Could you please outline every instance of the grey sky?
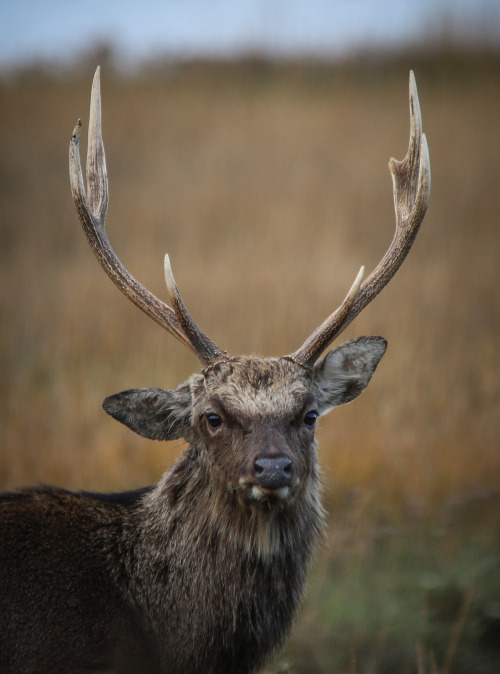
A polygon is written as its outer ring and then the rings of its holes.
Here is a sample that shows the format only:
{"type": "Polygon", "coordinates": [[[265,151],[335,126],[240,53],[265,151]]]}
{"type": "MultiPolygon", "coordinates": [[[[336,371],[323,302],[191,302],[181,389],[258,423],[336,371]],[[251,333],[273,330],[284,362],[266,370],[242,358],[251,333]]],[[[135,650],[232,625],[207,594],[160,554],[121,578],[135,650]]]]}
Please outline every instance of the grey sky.
{"type": "Polygon", "coordinates": [[[0,0],[0,66],[36,59],[71,59],[84,48],[98,41],[109,41],[116,45],[125,59],[152,56],[160,51],[184,55],[227,54],[254,51],[277,53],[338,53],[367,44],[388,46],[415,38],[442,25],[445,16],[449,24],[462,27],[480,22],[492,34],[500,35],[500,0],[162,0],[88,0],[77,3],[71,0],[0,0]]]}

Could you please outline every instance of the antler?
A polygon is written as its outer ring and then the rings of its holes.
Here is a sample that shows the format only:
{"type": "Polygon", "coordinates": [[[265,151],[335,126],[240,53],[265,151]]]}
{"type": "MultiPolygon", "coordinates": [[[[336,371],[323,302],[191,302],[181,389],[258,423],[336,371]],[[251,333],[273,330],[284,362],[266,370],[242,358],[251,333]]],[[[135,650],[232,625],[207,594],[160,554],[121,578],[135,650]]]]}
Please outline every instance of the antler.
{"type": "Polygon", "coordinates": [[[85,234],[94,253],[103,269],[124,294],[128,298],[148,315],[197,355],[202,364],[206,367],[221,358],[228,357],[227,353],[217,347],[213,341],[198,328],[190,316],[175,285],[170,271],[166,276],[167,286],[170,292],[174,310],[160,300],[138,282],[123,266],[110,245],[105,230],[105,222],[108,204],[108,184],[104,148],[101,130],[100,70],[98,66],[93,80],[91,97],[87,162],[87,196],[84,188],[79,151],[81,120],[76,125],[71,139],[69,153],[70,179],[73,199],[85,234]]]}
{"type": "Polygon", "coordinates": [[[422,123],[415,78],[411,70],[409,89],[410,117],[410,138],[407,156],[401,161],[390,159],[389,168],[392,176],[396,222],[396,230],[393,240],[383,258],[369,277],[361,284],[364,267],[360,272],[350,291],[339,308],[326,319],[312,334],[299,349],[288,357],[293,360],[304,365],[312,366],[324,350],[377,295],[388,283],[404,261],[414,241],[424,217],[428,204],[430,192],[430,164],[427,144],[425,136],[422,132],[422,123]]]}

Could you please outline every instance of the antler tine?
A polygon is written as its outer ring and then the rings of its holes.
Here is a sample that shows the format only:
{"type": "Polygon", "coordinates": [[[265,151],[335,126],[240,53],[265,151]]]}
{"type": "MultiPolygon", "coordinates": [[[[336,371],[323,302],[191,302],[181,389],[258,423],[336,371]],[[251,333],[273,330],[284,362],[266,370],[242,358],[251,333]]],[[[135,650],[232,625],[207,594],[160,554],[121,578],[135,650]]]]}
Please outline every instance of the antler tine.
{"type": "Polygon", "coordinates": [[[94,253],[103,269],[126,297],[197,355],[204,366],[220,357],[220,351],[211,340],[195,326],[197,338],[193,344],[174,310],[157,298],[131,275],[122,264],[111,247],[105,231],[105,221],[108,203],[108,186],[104,147],[102,139],[101,124],[100,70],[98,66],[93,80],[91,97],[87,162],[87,195],[84,187],[80,159],[79,148],[81,120],[77,122],[70,142],[69,155],[70,180],[73,199],[85,234],[94,253]]]}
{"type": "Polygon", "coordinates": [[[411,70],[409,90],[410,116],[410,138],[407,156],[401,161],[390,159],[389,168],[392,176],[396,222],[396,229],[394,237],[387,251],[371,275],[363,282],[354,296],[352,288],[342,304],[304,343],[290,358],[304,365],[312,366],[324,350],[377,295],[388,283],[404,261],[414,241],[424,217],[429,201],[431,180],[429,155],[426,138],[422,131],[422,123],[415,78],[411,70]]]}
{"type": "Polygon", "coordinates": [[[203,333],[200,330],[191,317],[183,301],[177,286],[175,282],[168,254],[166,254],[164,260],[164,268],[166,284],[175,313],[180,323],[184,333],[194,347],[201,362],[206,367],[213,363],[216,359],[229,358],[229,354],[225,351],[218,348],[214,342],[203,333]]]}

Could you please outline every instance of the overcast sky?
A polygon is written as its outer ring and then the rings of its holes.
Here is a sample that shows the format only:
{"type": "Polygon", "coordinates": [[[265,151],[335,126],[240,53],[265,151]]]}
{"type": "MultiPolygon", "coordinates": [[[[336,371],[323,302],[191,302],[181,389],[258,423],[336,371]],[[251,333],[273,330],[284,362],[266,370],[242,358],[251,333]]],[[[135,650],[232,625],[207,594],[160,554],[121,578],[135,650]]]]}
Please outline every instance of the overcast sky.
{"type": "Polygon", "coordinates": [[[89,48],[98,41],[110,41],[125,59],[149,57],[159,53],[174,53],[181,56],[254,52],[296,54],[337,54],[361,46],[389,46],[416,38],[443,25],[443,17],[447,17],[447,25],[462,27],[479,23],[493,35],[500,36],[500,0],[162,0],[28,0],[0,0],[0,67],[41,59],[72,60],[82,49],[89,48]]]}

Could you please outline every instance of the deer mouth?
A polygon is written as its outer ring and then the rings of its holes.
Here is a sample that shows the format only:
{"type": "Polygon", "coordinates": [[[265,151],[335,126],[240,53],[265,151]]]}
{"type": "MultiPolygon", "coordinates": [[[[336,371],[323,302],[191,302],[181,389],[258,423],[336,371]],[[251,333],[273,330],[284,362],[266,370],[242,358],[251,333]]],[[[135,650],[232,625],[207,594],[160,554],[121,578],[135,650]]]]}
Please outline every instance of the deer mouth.
{"type": "Polygon", "coordinates": [[[265,487],[255,482],[250,482],[242,479],[237,490],[238,494],[242,497],[246,504],[250,506],[260,504],[264,504],[268,507],[280,504],[284,505],[289,502],[292,496],[293,488],[289,485],[273,488],[265,487]]]}
{"type": "Polygon", "coordinates": [[[289,500],[291,493],[291,488],[287,486],[275,488],[264,488],[259,485],[253,485],[250,490],[249,493],[251,500],[258,502],[268,500],[285,501],[289,500]]]}

